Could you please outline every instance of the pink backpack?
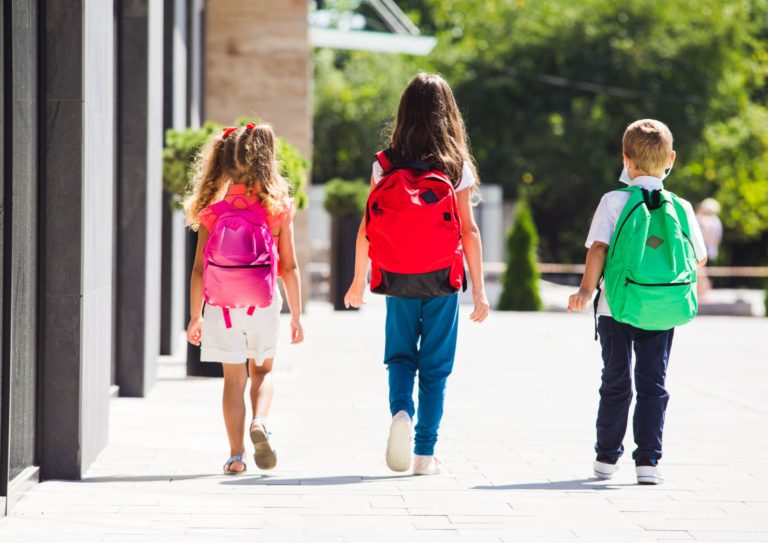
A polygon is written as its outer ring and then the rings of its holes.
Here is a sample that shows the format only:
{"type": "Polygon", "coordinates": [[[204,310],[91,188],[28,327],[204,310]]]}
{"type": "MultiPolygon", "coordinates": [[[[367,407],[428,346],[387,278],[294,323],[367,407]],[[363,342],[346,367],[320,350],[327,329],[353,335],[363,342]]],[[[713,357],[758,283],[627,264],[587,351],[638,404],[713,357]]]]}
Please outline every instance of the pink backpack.
{"type": "Polygon", "coordinates": [[[203,286],[204,298],[207,304],[222,307],[227,328],[231,328],[229,309],[247,307],[248,315],[252,315],[256,307],[268,307],[272,302],[276,279],[278,258],[277,249],[267,219],[267,212],[260,203],[250,204],[243,196],[230,201],[222,201],[211,206],[211,210],[216,217],[205,246],[203,255],[204,261],[203,286]]]}

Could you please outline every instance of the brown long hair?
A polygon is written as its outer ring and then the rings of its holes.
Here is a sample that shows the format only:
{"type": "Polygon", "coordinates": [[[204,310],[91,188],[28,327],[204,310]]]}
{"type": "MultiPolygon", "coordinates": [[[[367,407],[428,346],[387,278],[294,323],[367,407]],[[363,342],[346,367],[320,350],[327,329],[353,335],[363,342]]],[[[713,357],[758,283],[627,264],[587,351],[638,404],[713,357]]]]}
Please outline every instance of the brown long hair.
{"type": "Polygon", "coordinates": [[[270,125],[252,123],[244,127],[230,129],[211,137],[205,144],[196,158],[195,171],[191,184],[191,188],[183,202],[187,225],[194,230],[198,229],[200,222],[198,215],[206,207],[223,198],[231,180],[236,180],[247,185],[247,195],[256,194],[269,213],[276,215],[286,211],[289,206],[290,186],[280,174],[276,158],[276,139],[270,125]]]}
{"type": "Polygon", "coordinates": [[[455,186],[461,182],[463,165],[467,164],[479,184],[479,179],[474,161],[470,151],[465,125],[452,91],[447,82],[440,75],[422,72],[413,77],[402,94],[390,140],[393,163],[404,164],[423,161],[445,172],[451,179],[455,186]]]}

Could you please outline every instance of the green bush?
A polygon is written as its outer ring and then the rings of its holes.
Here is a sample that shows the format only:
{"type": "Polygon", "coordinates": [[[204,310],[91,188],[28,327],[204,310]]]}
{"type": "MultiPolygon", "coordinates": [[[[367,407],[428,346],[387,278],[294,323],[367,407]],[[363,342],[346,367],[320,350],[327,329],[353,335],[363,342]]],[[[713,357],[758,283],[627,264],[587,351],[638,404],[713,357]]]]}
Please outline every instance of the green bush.
{"type": "Polygon", "coordinates": [[[353,217],[360,218],[364,215],[370,186],[361,179],[349,180],[345,180],[338,178],[328,181],[325,185],[325,196],[323,204],[328,213],[335,218],[348,217],[353,217]]]}
{"type": "MultiPolygon", "coordinates": [[[[174,202],[178,207],[187,190],[192,176],[195,157],[208,138],[222,129],[222,125],[211,121],[207,121],[200,129],[188,128],[181,130],[169,129],[166,133],[166,140],[163,152],[163,186],[165,191],[175,196],[174,202]]],[[[282,138],[278,136],[277,147],[277,159],[281,174],[291,186],[298,210],[305,208],[308,202],[306,191],[306,185],[308,174],[308,162],[295,147],[282,138]]],[[[252,118],[241,118],[236,121],[237,125],[241,126],[253,120],[252,118]]]]}
{"type": "Polygon", "coordinates": [[[768,317],[768,280],[767,278],[764,282],[764,289],[765,287],[764,296],[765,312],[765,316],[768,317]]]}
{"type": "Polygon", "coordinates": [[[499,301],[498,309],[503,310],[537,311],[542,309],[542,304],[539,294],[538,282],[540,277],[537,261],[538,236],[529,206],[525,199],[520,199],[517,208],[514,222],[508,234],[507,247],[508,254],[507,261],[507,267],[502,278],[503,291],[499,301]]]}
{"type": "Polygon", "coordinates": [[[292,145],[282,138],[278,138],[277,147],[277,159],[281,174],[288,182],[291,186],[296,203],[298,209],[304,209],[308,203],[308,197],[306,191],[306,186],[309,173],[307,160],[301,155],[297,148],[292,145]]]}
{"type": "Polygon", "coordinates": [[[221,130],[222,126],[208,120],[200,129],[188,128],[181,130],[167,129],[165,144],[162,155],[163,189],[174,196],[174,202],[178,207],[185,193],[192,174],[192,168],[196,155],[210,136],[221,130]]]}

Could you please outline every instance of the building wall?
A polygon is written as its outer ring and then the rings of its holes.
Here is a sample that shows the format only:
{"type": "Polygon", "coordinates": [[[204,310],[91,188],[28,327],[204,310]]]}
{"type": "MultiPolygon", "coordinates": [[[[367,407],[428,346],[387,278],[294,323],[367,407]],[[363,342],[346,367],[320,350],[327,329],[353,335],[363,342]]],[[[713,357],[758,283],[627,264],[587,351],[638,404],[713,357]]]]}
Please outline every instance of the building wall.
{"type": "MultiPolygon", "coordinates": [[[[161,160],[163,129],[163,2],[151,0],[92,1],[80,0],[13,0],[0,8],[0,183],[0,518],[21,491],[12,479],[80,479],[107,442],[112,362],[118,353],[123,355],[118,369],[128,395],[144,395],[155,381],[159,339],[160,255],[166,249],[183,268],[184,255],[178,215],[174,244],[161,241],[161,160]]],[[[174,82],[173,125],[183,129],[189,114],[187,64],[190,50],[199,58],[200,40],[190,47],[183,15],[174,34],[171,66],[174,82]]],[[[202,0],[168,0],[183,14],[192,3],[200,13],[206,7],[202,0]]],[[[176,300],[181,298],[182,278],[173,280],[176,300]]],[[[171,327],[181,329],[180,317],[171,327]]]]}
{"type": "MultiPolygon", "coordinates": [[[[309,3],[305,0],[263,0],[256,2],[244,2],[240,0],[216,0],[208,4],[206,26],[205,92],[206,115],[208,119],[228,125],[241,116],[257,116],[272,124],[278,134],[297,147],[304,156],[311,160],[311,51],[308,32],[308,15],[309,3]]],[[[299,213],[295,225],[295,234],[297,253],[302,270],[302,285],[306,293],[309,287],[307,271],[310,251],[307,213],[299,213]]]]}
{"type": "Polygon", "coordinates": [[[209,4],[206,31],[206,112],[209,119],[223,123],[230,123],[239,116],[257,115],[272,123],[278,133],[296,146],[308,158],[311,151],[311,123],[310,100],[311,79],[310,50],[308,31],[308,2],[304,0],[264,0],[257,2],[244,2],[240,0],[216,0],[209,4]]]}

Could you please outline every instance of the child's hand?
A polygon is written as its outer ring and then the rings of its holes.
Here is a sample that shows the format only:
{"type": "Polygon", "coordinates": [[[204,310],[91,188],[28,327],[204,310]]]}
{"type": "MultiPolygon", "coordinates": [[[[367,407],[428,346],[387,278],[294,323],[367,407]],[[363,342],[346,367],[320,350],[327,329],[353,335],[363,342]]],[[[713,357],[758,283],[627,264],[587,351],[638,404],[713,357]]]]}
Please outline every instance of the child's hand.
{"type": "Polygon", "coordinates": [[[489,303],[484,289],[479,291],[473,291],[473,295],[474,309],[470,316],[471,321],[479,323],[483,322],[489,316],[489,303]]]}
{"type": "Polygon", "coordinates": [[[202,317],[198,317],[190,320],[187,329],[187,338],[188,342],[196,346],[200,346],[201,340],[202,317]]]}
{"type": "Polygon", "coordinates": [[[567,312],[577,312],[584,311],[588,306],[592,300],[592,293],[582,289],[577,292],[569,297],[567,312]]]}
{"type": "Polygon", "coordinates": [[[304,338],[304,333],[303,328],[298,317],[292,317],[290,322],[291,334],[291,344],[299,344],[303,342],[304,338]]]}
{"type": "Polygon", "coordinates": [[[365,280],[362,281],[354,280],[348,290],[344,298],[344,303],[346,308],[358,308],[365,304],[364,293],[366,284],[365,280]]]}

